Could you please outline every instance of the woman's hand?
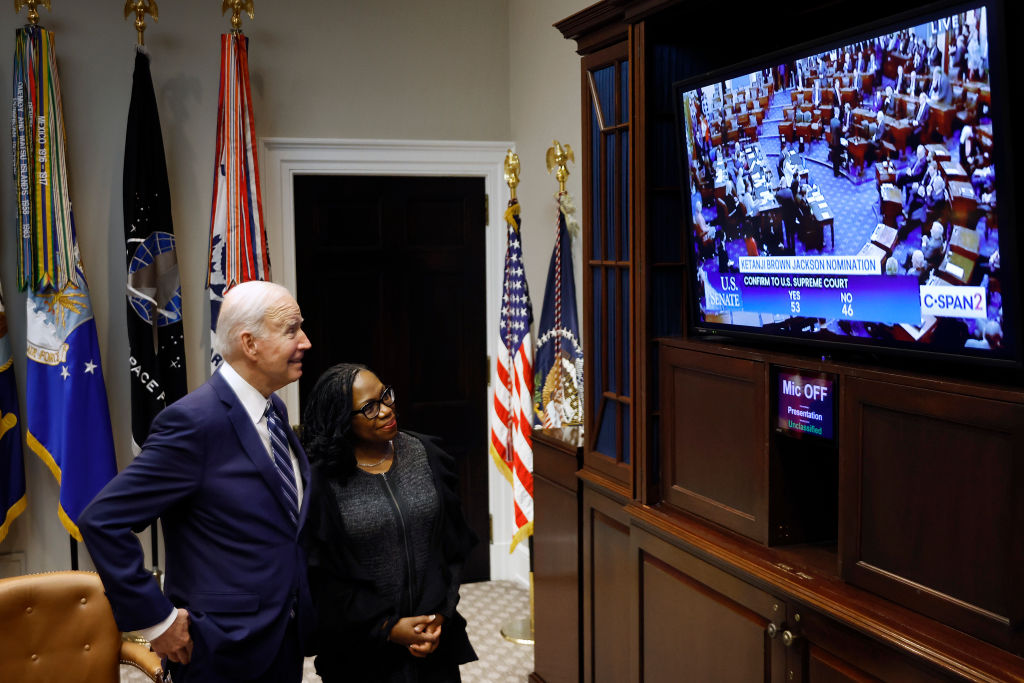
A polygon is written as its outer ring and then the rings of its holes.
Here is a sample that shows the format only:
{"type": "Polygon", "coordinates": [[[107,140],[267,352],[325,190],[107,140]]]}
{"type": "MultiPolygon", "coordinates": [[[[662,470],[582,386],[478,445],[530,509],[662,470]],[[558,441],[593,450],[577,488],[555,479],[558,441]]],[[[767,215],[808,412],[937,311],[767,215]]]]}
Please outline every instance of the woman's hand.
{"type": "Polygon", "coordinates": [[[401,618],[393,627],[389,636],[389,641],[405,646],[413,656],[424,658],[438,647],[444,617],[440,615],[420,615],[401,618]]]}
{"type": "Polygon", "coordinates": [[[424,657],[433,652],[440,644],[441,628],[444,621],[444,615],[436,614],[438,615],[431,615],[433,618],[423,629],[424,634],[433,636],[434,640],[422,643],[410,645],[409,650],[413,656],[424,657]]]}

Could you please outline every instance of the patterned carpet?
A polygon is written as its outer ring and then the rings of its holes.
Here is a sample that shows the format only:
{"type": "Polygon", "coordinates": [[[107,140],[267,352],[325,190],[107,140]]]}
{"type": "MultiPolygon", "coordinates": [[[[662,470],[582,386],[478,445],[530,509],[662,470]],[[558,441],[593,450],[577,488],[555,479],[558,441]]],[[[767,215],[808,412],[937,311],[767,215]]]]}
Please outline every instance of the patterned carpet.
{"type": "MultiPolygon", "coordinates": [[[[501,627],[514,619],[529,616],[529,591],[512,582],[506,581],[492,581],[462,585],[460,592],[461,598],[459,610],[467,618],[469,635],[480,660],[460,667],[463,683],[521,683],[526,681],[534,665],[533,645],[520,645],[505,640],[501,634],[501,627]]],[[[127,667],[121,667],[121,683],[145,683],[149,680],[138,671],[127,667]]],[[[315,672],[312,658],[305,661],[303,683],[318,683],[320,679],[315,672]]]]}

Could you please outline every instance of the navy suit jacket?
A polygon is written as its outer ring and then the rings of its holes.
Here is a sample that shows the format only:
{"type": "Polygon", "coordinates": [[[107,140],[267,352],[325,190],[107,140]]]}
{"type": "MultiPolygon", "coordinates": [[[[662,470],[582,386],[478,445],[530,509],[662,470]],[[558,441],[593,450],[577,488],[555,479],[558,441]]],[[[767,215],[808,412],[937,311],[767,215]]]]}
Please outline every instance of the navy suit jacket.
{"type": "MultiPolygon", "coordinates": [[[[230,676],[249,678],[264,673],[277,655],[293,611],[303,650],[316,623],[298,536],[308,511],[310,473],[305,453],[292,430],[286,430],[305,485],[298,526],[288,517],[279,474],[243,405],[218,372],[203,385],[158,414],[139,456],[97,495],[80,517],[79,527],[99,573],[119,627],[127,631],[155,626],[179,606],[189,610],[194,649],[190,675],[210,682],[230,676]],[[141,531],[159,517],[162,521],[166,554],[166,571],[163,594],[144,565],[142,549],[132,530],[141,531]]],[[[281,399],[271,396],[279,412],[288,419],[281,399]]]]}

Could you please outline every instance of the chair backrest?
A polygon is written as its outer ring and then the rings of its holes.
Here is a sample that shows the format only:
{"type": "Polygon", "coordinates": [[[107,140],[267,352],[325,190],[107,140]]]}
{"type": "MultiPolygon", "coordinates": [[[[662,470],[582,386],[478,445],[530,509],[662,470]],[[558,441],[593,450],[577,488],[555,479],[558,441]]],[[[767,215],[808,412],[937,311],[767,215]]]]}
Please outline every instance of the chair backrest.
{"type": "Polygon", "coordinates": [[[116,683],[119,679],[119,656],[121,637],[98,575],[89,572],[64,571],[0,579],[0,621],[4,626],[4,637],[0,639],[0,681],[27,683],[57,681],[64,683],[116,683]]]}

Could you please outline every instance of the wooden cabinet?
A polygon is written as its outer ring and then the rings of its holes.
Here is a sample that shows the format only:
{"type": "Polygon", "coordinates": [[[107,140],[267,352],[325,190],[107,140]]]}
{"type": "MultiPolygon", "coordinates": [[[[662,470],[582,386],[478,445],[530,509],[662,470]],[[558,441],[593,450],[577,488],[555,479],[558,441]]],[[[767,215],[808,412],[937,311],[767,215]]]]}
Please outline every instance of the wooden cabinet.
{"type": "Polygon", "coordinates": [[[723,27],[721,6],[671,0],[604,0],[555,25],[581,54],[584,287],[583,317],[587,407],[580,485],[581,681],[598,681],[1024,681],[1024,584],[1014,579],[1024,560],[1024,390],[938,376],[937,370],[878,365],[869,360],[836,361],[789,348],[762,349],[688,337],[685,323],[688,273],[671,100],[671,83],[776,50],[779,36],[808,39],[840,13],[869,21],[926,4],[924,0],[905,0],[869,8],[849,0],[810,3],[797,14],[769,12],[723,27]],[[771,427],[773,376],[780,367],[827,373],[836,380],[836,438],[819,452],[786,443],[771,427]],[[717,49],[723,30],[733,37],[727,50],[717,49]],[[817,470],[801,466],[821,453],[817,470]]]}
{"type": "Polygon", "coordinates": [[[1020,654],[1024,654],[1024,593],[1018,579],[1024,554],[1024,466],[1024,405],[1016,393],[994,391],[987,387],[953,386],[854,377],[845,383],[843,418],[844,445],[841,475],[841,558],[843,579],[1020,654]]]}
{"type": "Polygon", "coordinates": [[[590,683],[618,683],[629,680],[631,626],[628,615],[635,594],[630,588],[632,577],[629,555],[629,519],[623,508],[626,498],[609,491],[597,489],[591,482],[584,482],[582,499],[582,545],[583,569],[582,573],[583,623],[581,633],[583,644],[583,681],[590,683]]]}
{"type": "Polygon", "coordinates": [[[786,680],[787,650],[780,633],[785,630],[786,604],[774,596],[681,549],[645,530],[634,528],[631,533],[631,553],[637,571],[633,586],[640,587],[636,609],[639,628],[635,636],[637,654],[633,680],[672,683],[683,681],[710,681],[743,683],[761,680],[782,682],[786,680]]]}
{"type": "Polygon", "coordinates": [[[661,474],[663,501],[764,543],[768,542],[768,515],[767,482],[768,468],[767,417],[764,363],[664,346],[661,350],[662,461],[661,474]]]}
{"type": "Polygon", "coordinates": [[[535,647],[533,680],[548,683],[573,683],[579,680],[581,654],[579,633],[582,622],[579,581],[580,495],[576,474],[581,465],[578,428],[538,429],[533,431],[535,528],[533,538],[535,647]]]}

